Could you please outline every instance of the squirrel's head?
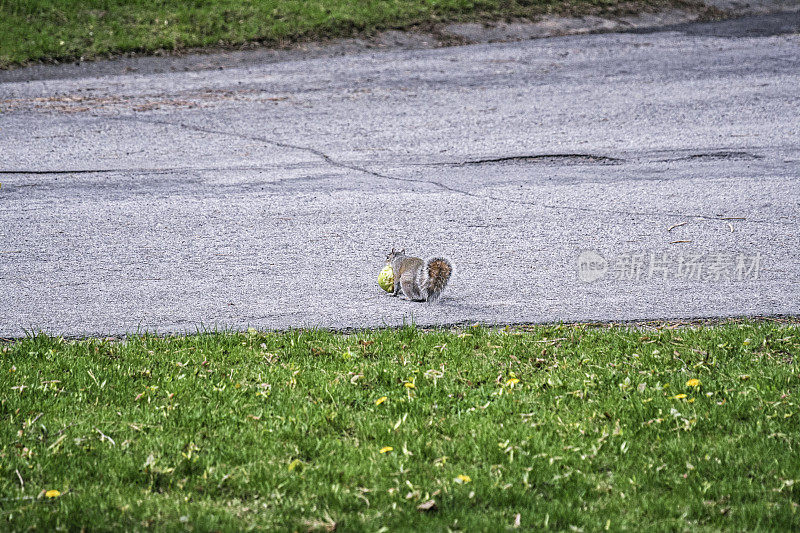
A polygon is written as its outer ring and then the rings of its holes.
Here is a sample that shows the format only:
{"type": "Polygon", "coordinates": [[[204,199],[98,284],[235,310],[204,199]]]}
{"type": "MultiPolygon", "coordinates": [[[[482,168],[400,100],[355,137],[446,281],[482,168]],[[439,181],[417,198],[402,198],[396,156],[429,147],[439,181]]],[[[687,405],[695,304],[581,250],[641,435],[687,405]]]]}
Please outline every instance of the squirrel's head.
{"type": "Polygon", "coordinates": [[[405,249],[403,249],[399,251],[397,251],[393,248],[392,247],[392,251],[388,254],[386,259],[388,264],[389,263],[394,259],[397,257],[405,255],[405,249]]]}

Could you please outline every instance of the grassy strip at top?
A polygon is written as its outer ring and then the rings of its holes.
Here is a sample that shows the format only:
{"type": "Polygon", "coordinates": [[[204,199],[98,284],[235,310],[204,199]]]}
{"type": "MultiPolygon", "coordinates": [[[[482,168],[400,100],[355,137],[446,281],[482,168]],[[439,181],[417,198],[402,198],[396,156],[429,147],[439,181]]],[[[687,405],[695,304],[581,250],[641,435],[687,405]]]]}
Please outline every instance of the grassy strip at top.
{"type": "Polygon", "coordinates": [[[788,530],[800,528],[800,403],[798,399],[800,332],[794,324],[746,323],[676,330],[563,326],[536,327],[528,331],[469,328],[459,331],[384,330],[348,335],[317,331],[130,338],[124,341],[68,340],[39,336],[0,346],[0,521],[2,529],[175,530],[310,529],[444,531],[448,528],[478,531],[520,526],[526,529],[642,530],[788,530]]]}
{"type": "Polygon", "coordinates": [[[546,13],[585,13],[633,11],[674,4],[673,0],[332,0],[311,2],[304,0],[221,0],[205,1],[167,0],[157,2],[142,0],[0,0],[0,68],[36,61],[68,60],[131,52],[151,53],[155,51],[259,42],[273,44],[300,39],[347,36],[391,28],[400,29],[443,20],[486,20],[506,17],[531,18],[546,13]]]}

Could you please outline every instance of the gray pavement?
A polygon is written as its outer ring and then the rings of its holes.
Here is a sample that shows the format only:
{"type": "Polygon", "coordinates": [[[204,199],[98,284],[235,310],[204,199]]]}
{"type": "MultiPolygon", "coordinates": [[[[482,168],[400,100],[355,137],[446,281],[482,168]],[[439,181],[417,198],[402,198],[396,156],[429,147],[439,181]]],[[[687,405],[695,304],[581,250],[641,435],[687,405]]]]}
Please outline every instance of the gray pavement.
{"type": "Polygon", "coordinates": [[[637,33],[612,33],[431,49],[392,49],[247,62],[185,72],[135,72],[4,81],[0,89],[0,337],[15,337],[30,329],[70,335],[192,331],[205,328],[373,327],[382,325],[627,320],[800,314],[800,19],[797,12],[637,33]],[[442,254],[454,261],[456,272],[440,303],[431,306],[390,298],[375,285],[385,255],[394,245],[423,256],[442,254]]]}

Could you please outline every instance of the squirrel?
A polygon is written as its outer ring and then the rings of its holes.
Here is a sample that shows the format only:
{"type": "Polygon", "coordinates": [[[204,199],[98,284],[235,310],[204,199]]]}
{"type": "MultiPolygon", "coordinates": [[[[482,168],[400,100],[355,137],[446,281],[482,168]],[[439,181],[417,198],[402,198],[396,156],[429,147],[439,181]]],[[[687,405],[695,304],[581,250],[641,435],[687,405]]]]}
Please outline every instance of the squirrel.
{"type": "Polygon", "coordinates": [[[397,251],[393,249],[387,256],[387,264],[391,265],[393,272],[393,290],[391,296],[398,297],[401,289],[403,293],[410,301],[420,301],[435,302],[440,296],[448,282],[453,270],[452,264],[446,258],[436,257],[424,261],[417,257],[407,256],[404,249],[397,251]]]}

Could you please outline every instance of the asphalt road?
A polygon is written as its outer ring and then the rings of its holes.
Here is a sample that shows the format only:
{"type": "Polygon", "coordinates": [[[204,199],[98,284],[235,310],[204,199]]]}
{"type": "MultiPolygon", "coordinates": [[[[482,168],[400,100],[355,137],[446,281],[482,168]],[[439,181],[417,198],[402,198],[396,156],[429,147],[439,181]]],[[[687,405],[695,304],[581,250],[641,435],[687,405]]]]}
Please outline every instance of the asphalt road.
{"type": "Polygon", "coordinates": [[[591,35],[434,49],[366,51],[354,55],[306,57],[176,73],[129,73],[0,83],[0,337],[14,337],[34,329],[69,335],[188,331],[206,328],[370,327],[396,324],[515,323],[800,314],[800,20],[795,12],[751,32],[754,21],[673,27],[666,31],[591,35]],[[386,254],[394,245],[423,256],[442,253],[454,261],[456,272],[440,303],[431,306],[387,297],[375,284],[386,254]]]}

